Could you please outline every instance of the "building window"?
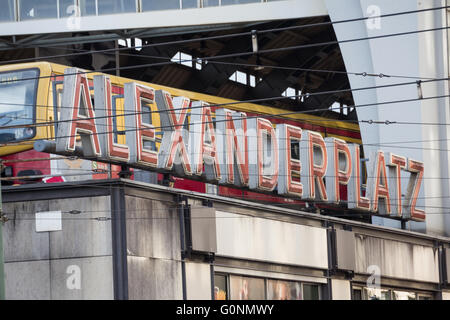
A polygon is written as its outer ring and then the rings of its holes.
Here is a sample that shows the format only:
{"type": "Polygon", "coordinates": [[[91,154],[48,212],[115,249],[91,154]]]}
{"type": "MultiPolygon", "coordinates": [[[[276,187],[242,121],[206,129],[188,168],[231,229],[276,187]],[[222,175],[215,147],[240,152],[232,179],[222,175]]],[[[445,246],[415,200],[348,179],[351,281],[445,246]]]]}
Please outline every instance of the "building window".
{"type": "Polygon", "coordinates": [[[219,6],[219,0],[203,0],[203,7],[206,7],[219,6]]]}
{"type": "MultiPolygon", "coordinates": [[[[169,10],[167,9],[180,9],[180,0],[163,0],[165,1],[157,0],[141,0],[141,10],[144,11],[169,10]]],[[[185,1],[188,2],[192,2],[190,1],[185,1]]]]}
{"type": "Polygon", "coordinates": [[[51,18],[58,18],[58,0],[42,0],[38,1],[32,0],[20,0],[19,3],[20,20],[42,19],[51,18]]]}
{"type": "Polygon", "coordinates": [[[353,287],[353,300],[432,300],[433,298],[432,294],[426,293],[420,293],[412,291],[400,290],[384,288],[353,287]]]}
{"type": "Polygon", "coordinates": [[[200,0],[182,0],[182,9],[184,9],[195,8],[200,7],[200,0]]]}
{"type": "Polygon", "coordinates": [[[227,300],[228,298],[227,277],[228,276],[217,274],[215,275],[214,276],[214,299],[217,300],[227,300]]]}
{"type": "Polygon", "coordinates": [[[303,287],[303,300],[319,300],[320,296],[319,291],[319,285],[315,284],[305,284],[304,282],[303,287]]]}
{"type": "Polygon", "coordinates": [[[98,14],[98,15],[102,15],[120,13],[127,13],[136,12],[137,10],[136,5],[136,1],[134,0],[97,0],[98,14]]]}
{"type": "Polygon", "coordinates": [[[80,0],[80,7],[81,15],[84,16],[98,15],[97,8],[97,0],[80,0]]]}
{"type": "Polygon", "coordinates": [[[221,5],[228,5],[241,4],[254,3],[259,2],[263,2],[260,0],[221,0],[221,5]]]}
{"type": "Polygon", "coordinates": [[[15,20],[15,7],[14,0],[7,0],[2,2],[2,10],[0,10],[0,22],[16,21],[15,20]]]}
{"type": "Polygon", "coordinates": [[[230,300],[261,300],[265,299],[265,283],[264,279],[260,278],[256,278],[239,276],[229,276],[230,286],[230,300]]]}

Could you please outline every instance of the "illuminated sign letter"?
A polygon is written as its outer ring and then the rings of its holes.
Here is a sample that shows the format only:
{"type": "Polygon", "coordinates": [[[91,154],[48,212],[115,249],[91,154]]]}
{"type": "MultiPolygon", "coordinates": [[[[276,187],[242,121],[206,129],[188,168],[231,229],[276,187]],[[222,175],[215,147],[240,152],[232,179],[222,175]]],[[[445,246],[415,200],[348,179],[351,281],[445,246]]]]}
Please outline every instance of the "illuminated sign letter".
{"type": "Polygon", "coordinates": [[[211,109],[207,103],[201,101],[192,103],[193,110],[190,121],[190,141],[189,148],[193,173],[200,176],[203,175],[208,180],[218,182],[220,179],[221,175],[219,159],[217,149],[216,136],[212,116],[211,109]]]}
{"type": "Polygon", "coordinates": [[[425,221],[425,212],[422,210],[416,208],[417,200],[421,186],[422,181],[424,172],[424,163],[414,160],[408,159],[408,165],[407,169],[411,174],[411,176],[407,187],[407,191],[405,199],[405,204],[404,208],[406,217],[416,221],[425,221]]]}
{"type": "Polygon", "coordinates": [[[254,118],[249,121],[249,145],[256,149],[251,149],[249,156],[250,165],[252,169],[250,172],[249,185],[250,189],[256,189],[268,191],[272,191],[276,187],[278,176],[278,150],[276,134],[271,122],[269,120],[261,118],[254,118]]]}
{"type": "Polygon", "coordinates": [[[126,137],[127,143],[130,149],[130,158],[129,163],[135,163],[152,167],[157,167],[158,155],[155,142],[156,134],[155,129],[151,122],[152,116],[150,105],[154,102],[154,89],[133,82],[124,84],[124,90],[125,126],[130,129],[126,131],[126,137]]]}
{"type": "Polygon", "coordinates": [[[370,210],[370,200],[366,197],[361,196],[361,173],[360,146],[356,144],[350,144],[349,147],[351,155],[352,169],[352,173],[348,185],[347,189],[348,199],[348,208],[351,209],[370,210]]]}
{"type": "Polygon", "coordinates": [[[389,189],[391,196],[392,214],[401,218],[402,214],[402,199],[401,176],[401,169],[406,169],[407,162],[405,157],[399,156],[391,153],[387,153],[386,157],[389,175],[389,189]]]}
{"type": "Polygon", "coordinates": [[[245,113],[235,112],[227,109],[221,108],[216,110],[217,146],[219,153],[220,165],[222,175],[220,183],[241,186],[248,186],[249,180],[249,162],[247,130],[247,119],[245,113]]]}
{"type": "Polygon", "coordinates": [[[340,189],[340,185],[347,185],[350,179],[352,170],[352,166],[350,150],[346,142],[343,140],[335,138],[324,138],[327,146],[327,153],[329,158],[329,162],[326,177],[326,188],[329,199],[329,201],[338,204],[341,200],[340,189]]]}
{"type": "Polygon", "coordinates": [[[85,157],[101,156],[100,142],[98,137],[95,114],[92,105],[88,80],[85,74],[77,68],[65,68],[64,87],[62,99],[62,104],[64,107],[61,111],[60,123],[58,127],[58,132],[56,142],[56,152],[62,152],[75,151],[77,136],[80,135],[83,149],[83,153],[85,157]]]}
{"type": "Polygon", "coordinates": [[[300,142],[302,134],[302,130],[301,128],[286,124],[279,124],[277,127],[277,135],[280,148],[279,147],[280,165],[280,172],[277,192],[281,195],[287,195],[285,194],[301,197],[303,193],[303,186],[301,182],[293,180],[292,174],[295,173],[299,179],[300,178],[301,166],[299,154],[300,150],[300,142]]]}
{"type": "Polygon", "coordinates": [[[161,121],[161,131],[163,131],[163,136],[159,155],[158,168],[162,168],[168,170],[174,169],[178,174],[183,176],[188,175],[192,175],[192,170],[187,145],[189,138],[189,131],[182,129],[187,119],[188,111],[190,100],[184,97],[179,97],[179,99],[172,99],[172,97],[168,92],[161,90],[157,90],[155,97],[156,102],[161,121]],[[177,105],[176,109],[173,104],[177,105]]]}
{"type": "Polygon", "coordinates": [[[387,181],[386,166],[384,154],[382,151],[378,151],[373,154],[372,161],[372,169],[367,180],[367,190],[372,202],[371,209],[374,213],[378,211],[381,214],[391,214],[391,206],[390,199],[388,182],[387,181]],[[382,200],[382,205],[379,206],[379,198],[383,199],[382,200]]]}
{"type": "Polygon", "coordinates": [[[128,146],[116,143],[114,139],[114,131],[113,120],[114,114],[112,108],[112,97],[111,82],[109,77],[101,75],[96,75],[94,78],[94,95],[100,131],[100,138],[103,156],[110,159],[126,162],[129,160],[129,150],[128,146]]]}
{"type": "Polygon", "coordinates": [[[327,194],[324,182],[324,178],[327,168],[327,152],[324,140],[322,136],[319,133],[311,131],[304,131],[302,137],[300,145],[301,148],[300,153],[300,159],[303,166],[308,169],[302,171],[303,193],[303,197],[307,199],[316,199],[316,183],[319,191],[318,195],[320,200],[327,201],[327,194]]]}

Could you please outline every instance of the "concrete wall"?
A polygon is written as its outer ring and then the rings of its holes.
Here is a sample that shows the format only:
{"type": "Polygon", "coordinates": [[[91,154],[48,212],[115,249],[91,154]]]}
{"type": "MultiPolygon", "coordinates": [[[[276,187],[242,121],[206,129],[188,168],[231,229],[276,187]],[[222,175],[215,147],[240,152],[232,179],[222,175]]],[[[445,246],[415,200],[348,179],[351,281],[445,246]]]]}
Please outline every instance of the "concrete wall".
{"type": "Polygon", "coordinates": [[[172,203],[126,195],[126,207],[127,217],[126,221],[128,274],[128,291],[129,299],[182,299],[181,251],[180,244],[180,236],[178,214],[172,203]]]}
{"type": "Polygon", "coordinates": [[[217,255],[222,256],[256,260],[259,261],[269,261],[277,263],[303,266],[307,266],[324,269],[328,268],[327,243],[326,229],[301,225],[292,223],[281,222],[273,219],[267,219],[235,214],[228,212],[216,211],[217,239],[217,255]]]}
{"type": "Polygon", "coordinates": [[[79,198],[55,200],[27,201],[4,204],[3,210],[10,219],[4,226],[3,233],[5,265],[6,299],[113,299],[111,221],[99,221],[91,219],[97,217],[110,217],[110,198],[106,197],[79,198]],[[35,212],[62,210],[62,230],[47,232],[35,232],[35,212]],[[66,212],[74,209],[82,211],[77,215],[72,215],[66,212]]]}
{"type": "Polygon", "coordinates": [[[371,273],[368,266],[377,266],[380,270],[382,276],[400,279],[404,279],[436,283],[439,282],[438,251],[432,247],[414,244],[406,242],[396,241],[374,237],[357,235],[356,238],[356,268],[355,272],[364,274],[371,273]]]}

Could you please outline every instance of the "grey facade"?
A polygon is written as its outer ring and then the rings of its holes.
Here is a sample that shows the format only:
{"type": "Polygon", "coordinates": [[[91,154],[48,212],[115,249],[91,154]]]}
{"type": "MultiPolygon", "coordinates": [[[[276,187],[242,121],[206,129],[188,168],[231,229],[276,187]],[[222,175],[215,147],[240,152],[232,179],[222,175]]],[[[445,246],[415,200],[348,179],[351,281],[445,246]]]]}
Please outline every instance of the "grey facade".
{"type": "Polygon", "coordinates": [[[395,295],[399,298],[409,296],[404,292],[413,292],[415,298],[444,299],[449,296],[449,257],[450,239],[384,227],[215,196],[196,193],[122,179],[34,185],[3,188],[4,212],[9,219],[4,225],[4,244],[6,291],[6,299],[212,299],[222,285],[226,298],[239,299],[248,291],[237,290],[237,284],[248,283],[255,297],[266,299],[276,298],[278,285],[282,283],[292,284],[291,296],[295,285],[303,290],[300,298],[349,299],[368,294],[372,297],[395,295]],[[43,232],[35,232],[36,212],[61,211],[62,230],[43,232]],[[375,292],[367,286],[377,282],[381,289],[375,292]]]}

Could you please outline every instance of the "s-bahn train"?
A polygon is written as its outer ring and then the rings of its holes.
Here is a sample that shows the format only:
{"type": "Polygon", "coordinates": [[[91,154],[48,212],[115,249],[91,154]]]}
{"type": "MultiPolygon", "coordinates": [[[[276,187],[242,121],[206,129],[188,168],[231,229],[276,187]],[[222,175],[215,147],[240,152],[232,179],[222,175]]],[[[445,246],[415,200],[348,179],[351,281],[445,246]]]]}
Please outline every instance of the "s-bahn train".
{"type": "MultiPolygon", "coordinates": [[[[118,178],[122,167],[114,165],[92,161],[62,157],[33,150],[34,141],[43,139],[48,140],[54,139],[60,113],[63,88],[64,71],[68,66],[45,62],[35,62],[0,66],[0,157],[3,163],[2,174],[2,184],[17,185],[29,183],[48,183],[95,179],[109,179],[118,178]]],[[[234,100],[147,83],[110,75],[112,87],[112,103],[116,143],[126,144],[124,113],[124,84],[131,81],[150,87],[167,91],[174,97],[183,96],[193,101],[203,101],[213,105],[213,113],[217,105],[224,106],[228,109],[244,112],[249,116],[261,115],[268,119],[275,125],[285,123],[297,126],[303,129],[319,132],[324,136],[339,138],[348,142],[361,144],[361,136],[358,124],[299,113],[294,113],[280,116],[285,110],[246,102],[238,103],[234,100]]],[[[301,201],[280,197],[276,195],[262,195],[251,191],[222,186],[211,185],[203,182],[174,177],[168,177],[161,174],[134,170],[132,179],[161,184],[167,184],[171,187],[205,193],[214,193],[218,195],[272,203],[296,203],[301,201]]],[[[160,118],[155,103],[149,102],[144,107],[154,112],[150,113],[150,121],[156,127],[160,126],[160,118]]],[[[93,77],[102,73],[94,72],[87,72],[90,90],[93,91],[93,77]]],[[[341,194],[346,200],[346,191],[344,185],[341,194]]],[[[160,147],[157,141],[156,148],[160,147]]]]}

